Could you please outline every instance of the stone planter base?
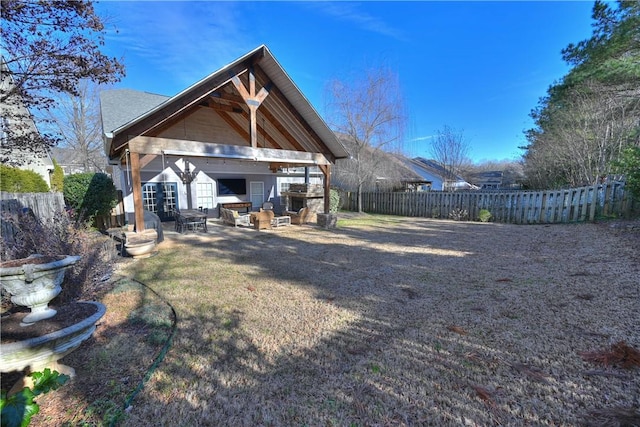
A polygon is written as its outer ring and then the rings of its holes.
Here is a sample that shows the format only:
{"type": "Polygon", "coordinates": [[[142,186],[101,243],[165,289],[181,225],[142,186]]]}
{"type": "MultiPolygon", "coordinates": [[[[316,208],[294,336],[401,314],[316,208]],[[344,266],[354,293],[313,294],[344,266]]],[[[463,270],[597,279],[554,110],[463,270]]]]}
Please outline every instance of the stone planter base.
{"type": "Polygon", "coordinates": [[[134,258],[146,258],[151,256],[155,252],[156,244],[155,239],[151,240],[136,240],[125,243],[125,248],[126,252],[134,258]]]}
{"type": "Polygon", "coordinates": [[[326,214],[322,213],[318,213],[317,216],[317,225],[322,227],[325,228],[335,228],[337,223],[337,214],[333,213],[326,214]]]}
{"type": "MultiPolygon", "coordinates": [[[[96,327],[96,322],[105,314],[106,308],[103,304],[96,302],[77,302],[71,304],[86,304],[95,306],[92,314],[70,326],[42,336],[35,336],[18,341],[0,344],[0,371],[4,372],[21,371],[32,372],[41,371],[48,368],[73,377],[75,373],[75,369],[57,362],[62,358],[79,347],[81,343],[92,335],[96,327]]],[[[19,390],[25,385],[29,378],[22,378],[11,390],[19,390]]]]}

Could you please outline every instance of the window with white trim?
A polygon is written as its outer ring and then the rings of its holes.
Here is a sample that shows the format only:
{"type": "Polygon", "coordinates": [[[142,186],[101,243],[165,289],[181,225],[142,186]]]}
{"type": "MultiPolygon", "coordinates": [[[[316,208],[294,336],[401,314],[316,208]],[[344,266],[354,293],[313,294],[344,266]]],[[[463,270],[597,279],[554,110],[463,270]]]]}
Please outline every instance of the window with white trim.
{"type": "Polygon", "coordinates": [[[197,207],[213,209],[214,207],[214,200],[213,183],[209,182],[197,182],[197,188],[196,186],[197,196],[197,207]]]}

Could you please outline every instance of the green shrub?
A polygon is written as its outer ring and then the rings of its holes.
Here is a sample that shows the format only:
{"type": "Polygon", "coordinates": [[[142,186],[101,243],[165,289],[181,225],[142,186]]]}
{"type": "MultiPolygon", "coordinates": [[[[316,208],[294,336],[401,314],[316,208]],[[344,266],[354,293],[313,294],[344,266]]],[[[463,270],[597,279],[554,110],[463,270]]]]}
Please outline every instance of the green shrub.
{"type": "Polygon", "coordinates": [[[625,175],[625,186],[631,193],[635,199],[640,199],[640,147],[632,146],[624,149],[620,158],[617,162],[614,163],[614,170],[618,173],[625,175]]]}
{"type": "Polygon", "coordinates": [[[53,191],[62,192],[64,187],[64,172],[62,168],[54,158],[53,163],[54,169],[50,179],[51,181],[51,188],[53,191]]]}
{"type": "Polygon", "coordinates": [[[64,198],[67,205],[74,210],[76,219],[86,219],[92,221],[98,215],[108,215],[117,203],[117,192],[112,180],[109,176],[103,173],[80,173],[67,176],[64,179],[64,198]]]}
{"type": "Polygon", "coordinates": [[[340,196],[338,190],[332,188],[331,190],[330,188],[330,195],[329,210],[331,213],[335,213],[339,211],[338,210],[340,205],[340,196]]]}
{"type": "Polygon", "coordinates": [[[33,171],[10,167],[6,165],[0,165],[0,190],[15,193],[33,193],[48,192],[49,188],[42,176],[33,171]]]}
{"type": "Polygon", "coordinates": [[[479,212],[478,216],[480,221],[483,222],[489,222],[489,221],[492,216],[492,215],[489,210],[485,209],[481,209],[479,212]]]}

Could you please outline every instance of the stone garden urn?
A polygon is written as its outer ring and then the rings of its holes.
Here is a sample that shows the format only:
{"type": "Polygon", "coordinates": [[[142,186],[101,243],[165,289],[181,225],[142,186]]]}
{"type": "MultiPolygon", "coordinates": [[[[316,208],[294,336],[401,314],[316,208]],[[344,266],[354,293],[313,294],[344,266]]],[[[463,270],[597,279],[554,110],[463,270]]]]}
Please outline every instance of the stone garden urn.
{"type": "Polygon", "coordinates": [[[140,232],[129,232],[125,233],[126,238],[125,249],[128,254],[134,258],[148,258],[156,253],[157,239],[158,235],[156,231],[157,230],[150,229],[140,232]]]}
{"type": "MultiPolygon", "coordinates": [[[[29,257],[0,263],[0,281],[3,288],[11,294],[11,301],[15,304],[31,308],[29,313],[19,312],[11,314],[3,314],[0,323],[0,372],[27,371],[33,372],[49,368],[72,377],[76,374],[74,369],[57,361],[79,347],[81,343],[90,337],[96,329],[96,323],[105,313],[106,309],[104,305],[98,302],[86,301],[76,301],[53,309],[48,306],[49,302],[59,294],[66,270],[79,260],[81,256],[45,256],[36,254],[29,257]]],[[[25,386],[30,386],[28,377],[24,376],[12,387],[9,394],[19,391],[25,386]]]]}
{"type": "Polygon", "coordinates": [[[61,292],[61,284],[64,278],[66,269],[76,263],[82,257],[69,255],[49,256],[35,254],[26,258],[8,261],[0,263],[0,282],[2,286],[11,296],[11,300],[14,304],[30,308],[32,312],[22,319],[23,327],[35,322],[53,317],[57,311],[47,306],[49,302],[61,292]]]}
{"type": "Polygon", "coordinates": [[[126,243],[125,248],[126,252],[134,258],[146,258],[151,256],[155,250],[156,246],[156,241],[153,239],[146,240],[140,240],[126,243]]]}

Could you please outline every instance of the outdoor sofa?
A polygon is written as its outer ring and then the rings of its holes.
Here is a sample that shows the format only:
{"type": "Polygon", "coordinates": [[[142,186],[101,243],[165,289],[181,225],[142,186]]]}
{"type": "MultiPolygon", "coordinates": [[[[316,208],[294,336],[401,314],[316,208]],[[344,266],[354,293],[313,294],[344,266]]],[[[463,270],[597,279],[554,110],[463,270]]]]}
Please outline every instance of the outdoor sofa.
{"type": "Polygon", "coordinates": [[[237,227],[239,225],[250,226],[250,214],[244,214],[240,215],[237,211],[230,209],[224,208],[220,208],[221,217],[225,223],[231,224],[237,227]]]}

